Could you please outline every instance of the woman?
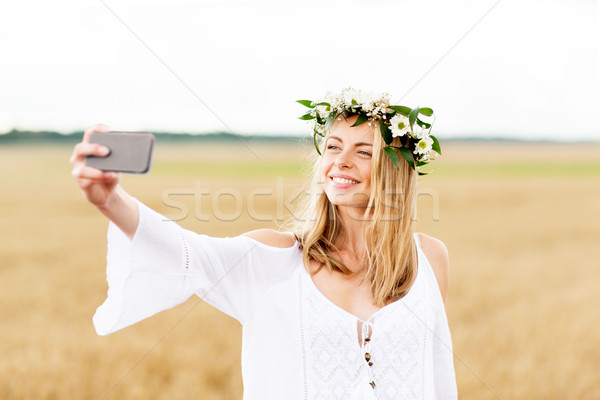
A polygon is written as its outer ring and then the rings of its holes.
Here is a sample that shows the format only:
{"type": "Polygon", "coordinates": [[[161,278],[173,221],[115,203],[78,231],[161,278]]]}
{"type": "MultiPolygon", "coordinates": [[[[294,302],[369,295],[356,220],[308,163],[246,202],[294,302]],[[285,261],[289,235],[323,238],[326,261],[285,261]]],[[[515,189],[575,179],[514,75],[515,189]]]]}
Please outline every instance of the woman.
{"type": "Polygon", "coordinates": [[[103,125],[85,131],[83,142],[77,145],[72,156],[73,175],[89,201],[110,219],[108,239],[108,297],[93,319],[98,333],[106,335],[183,302],[194,293],[243,324],[242,368],[245,399],[452,399],[457,397],[450,335],[444,307],[448,284],[448,253],[442,241],[412,231],[417,169],[429,161],[433,146],[439,152],[437,140],[429,135],[430,126],[419,115],[431,116],[431,110],[391,106],[387,95],[376,97],[348,89],[324,102],[299,101],[311,109],[301,118],[314,121],[315,134],[325,137],[316,149],[322,154],[315,167],[312,197],[293,233],[262,229],[232,238],[214,238],[184,230],[131,197],[118,184],[118,174],[88,168],[82,163],[85,155],[106,155],[106,150],[89,142],[90,133],[108,131],[103,125]]]}

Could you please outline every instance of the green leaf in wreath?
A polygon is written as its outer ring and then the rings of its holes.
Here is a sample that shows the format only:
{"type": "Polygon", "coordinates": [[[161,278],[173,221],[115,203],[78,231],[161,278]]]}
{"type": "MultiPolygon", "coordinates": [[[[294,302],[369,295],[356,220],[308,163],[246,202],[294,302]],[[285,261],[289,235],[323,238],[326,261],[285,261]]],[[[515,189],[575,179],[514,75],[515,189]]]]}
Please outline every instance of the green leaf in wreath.
{"type": "Polygon", "coordinates": [[[418,107],[416,108],[411,110],[408,116],[409,118],[409,122],[412,129],[418,117],[418,116],[420,108],[418,107]]]}
{"type": "Polygon", "coordinates": [[[383,148],[385,149],[384,150],[389,159],[391,160],[396,167],[398,170],[399,168],[399,161],[398,156],[395,150],[392,148],[388,146],[387,146],[383,148]]]}
{"type": "Polygon", "coordinates": [[[411,111],[412,110],[408,107],[402,106],[389,106],[387,107],[405,116],[409,116],[409,114],[411,111]]]}
{"type": "Polygon", "coordinates": [[[358,126],[360,125],[367,121],[369,118],[366,114],[362,113],[358,114],[358,117],[354,124],[351,126],[354,127],[358,126]]]}
{"type": "Polygon", "coordinates": [[[331,112],[328,116],[325,125],[325,130],[329,129],[329,128],[337,116],[337,113],[335,112],[331,112]]]}
{"type": "Polygon", "coordinates": [[[300,117],[298,118],[301,120],[310,120],[315,119],[315,116],[310,114],[313,111],[309,111],[300,117]]]}
{"type": "Polygon", "coordinates": [[[295,102],[297,102],[305,106],[310,108],[314,108],[313,101],[309,100],[298,100],[295,102]]]}
{"type": "Polygon", "coordinates": [[[433,141],[432,145],[432,149],[438,153],[438,154],[442,155],[442,153],[439,141],[438,140],[435,136],[431,135],[430,136],[430,137],[433,141]]]}
{"type": "Polygon", "coordinates": [[[400,152],[409,165],[414,169],[416,169],[415,166],[415,162],[413,154],[411,150],[405,147],[397,147],[397,148],[400,152]]]}
{"type": "Polygon", "coordinates": [[[431,117],[433,115],[433,111],[432,109],[427,107],[424,107],[419,109],[419,113],[426,116],[431,117]]]}
{"type": "Polygon", "coordinates": [[[326,102],[319,102],[321,103],[317,103],[313,106],[317,107],[315,106],[326,106],[326,110],[329,111],[330,111],[331,107],[330,103],[326,102]]]}
{"type": "Polygon", "coordinates": [[[423,121],[418,118],[417,117],[416,123],[420,126],[425,129],[429,129],[431,126],[432,125],[423,121]]]}
{"type": "Polygon", "coordinates": [[[381,134],[383,138],[385,143],[389,145],[392,142],[393,138],[392,133],[388,125],[382,120],[380,120],[379,123],[381,134]]]}
{"type": "Polygon", "coordinates": [[[322,118],[319,114],[320,113],[316,113],[316,119],[317,123],[321,125],[325,123],[326,122],[325,119],[322,118]]]}

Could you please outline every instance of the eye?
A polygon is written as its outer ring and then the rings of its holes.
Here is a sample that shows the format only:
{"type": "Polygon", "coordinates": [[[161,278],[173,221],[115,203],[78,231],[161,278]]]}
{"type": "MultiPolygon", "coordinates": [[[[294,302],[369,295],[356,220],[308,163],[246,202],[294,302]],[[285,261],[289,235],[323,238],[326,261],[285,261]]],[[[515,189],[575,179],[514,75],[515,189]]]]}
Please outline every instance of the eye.
{"type": "Polygon", "coordinates": [[[359,154],[370,157],[373,155],[370,152],[362,150],[363,151],[359,151],[359,154]]]}
{"type": "Polygon", "coordinates": [[[339,147],[334,145],[329,145],[328,144],[327,149],[331,150],[335,150],[340,148],[339,147]]]}

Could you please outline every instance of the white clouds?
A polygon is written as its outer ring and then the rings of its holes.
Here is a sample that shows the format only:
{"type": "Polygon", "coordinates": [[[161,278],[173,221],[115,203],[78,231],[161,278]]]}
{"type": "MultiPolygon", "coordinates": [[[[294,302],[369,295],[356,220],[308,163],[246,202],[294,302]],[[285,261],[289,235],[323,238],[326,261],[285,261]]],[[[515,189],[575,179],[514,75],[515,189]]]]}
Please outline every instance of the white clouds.
{"type": "MultiPolygon", "coordinates": [[[[317,97],[326,91],[352,85],[366,89],[389,91],[396,99],[401,97],[468,31],[495,2],[402,2],[381,0],[370,2],[179,1],[175,2],[105,1],[112,11],[98,1],[89,0],[49,5],[38,1],[0,6],[0,50],[3,60],[0,64],[0,129],[15,124],[22,128],[81,129],[100,120],[120,129],[149,129],[202,131],[227,129],[195,96],[203,100],[229,127],[238,132],[297,133],[307,129],[296,117],[302,111],[293,101],[298,98],[317,97]],[[161,59],[164,65],[130,32],[134,32],[161,59]],[[125,27],[113,13],[126,23],[125,27]]],[[[528,132],[533,135],[561,135],[562,129],[553,125],[557,114],[572,115],[583,121],[577,129],[583,136],[598,132],[598,39],[594,3],[565,1],[501,2],[402,100],[408,105],[431,105],[439,113],[435,128],[446,134],[495,134],[528,132]]]]}

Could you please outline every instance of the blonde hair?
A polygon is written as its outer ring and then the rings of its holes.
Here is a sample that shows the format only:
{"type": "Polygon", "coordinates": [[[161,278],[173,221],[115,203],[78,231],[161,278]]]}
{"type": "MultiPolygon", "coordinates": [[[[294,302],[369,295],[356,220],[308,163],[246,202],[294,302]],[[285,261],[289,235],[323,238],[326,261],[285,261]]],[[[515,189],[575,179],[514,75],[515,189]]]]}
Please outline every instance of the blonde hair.
{"type": "MultiPolygon", "coordinates": [[[[416,198],[416,172],[400,157],[398,170],[385,154],[383,148],[385,144],[378,129],[378,124],[374,124],[374,134],[371,176],[371,192],[364,216],[365,221],[363,233],[366,249],[366,277],[370,280],[372,293],[376,304],[381,307],[406,295],[415,280],[417,272],[417,261],[414,236],[413,220],[416,198]]],[[[331,271],[336,270],[348,275],[351,271],[339,260],[331,257],[340,251],[334,244],[341,231],[341,223],[336,207],[331,204],[322,188],[318,171],[320,158],[313,164],[313,175],[310,192],[310,200],[303,205],[300,218],[293,221],[292,229],[303,252],[303,261],[307,269],[311,260],[317,261],[322,266],[331,271]]],[[[398,138],[394,138],[392,145],[401,146],[398,138]]]]}

